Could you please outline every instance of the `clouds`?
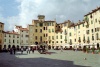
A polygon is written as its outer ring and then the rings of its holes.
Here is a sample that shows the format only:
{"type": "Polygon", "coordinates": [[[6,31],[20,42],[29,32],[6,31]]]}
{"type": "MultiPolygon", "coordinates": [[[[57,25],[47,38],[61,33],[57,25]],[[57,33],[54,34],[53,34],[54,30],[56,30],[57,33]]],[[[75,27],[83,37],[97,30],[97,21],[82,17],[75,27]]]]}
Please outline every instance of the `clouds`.
{"type": "Polygon", "coordinates": [[[6,17],[8,18],[3,18],[5,21],[7,25],[5,26],[9,25],[9,28],[6,28],[6,30],[12,30],[14,25],[21,25],[25,27],[26,27],[27,24],[31,24],[32,23],[32,19],[37,19],[37,15],[40,14],[44,15],[46,16],[46,20],[54,20],[56,17],[56,21],[59,22],[64,22],[66,20],[70,20],[76,22],[79,20],[82,20],[84,15],[88,13],[90,11],[98,6],[100,6],[100,0],[94,0],[96,1],[90,0],[16,0],[16,3],[20,3],[19,4],[16,9],[17,9],[19,13],[17,15],[6,17]]]}

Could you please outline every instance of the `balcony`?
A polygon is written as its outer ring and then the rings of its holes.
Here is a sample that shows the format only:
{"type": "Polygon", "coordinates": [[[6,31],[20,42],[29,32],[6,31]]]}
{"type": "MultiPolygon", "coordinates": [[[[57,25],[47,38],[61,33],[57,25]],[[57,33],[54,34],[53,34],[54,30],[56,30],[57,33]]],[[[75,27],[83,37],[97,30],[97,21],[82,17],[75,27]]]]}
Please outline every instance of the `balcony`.
{"type": "Polygon", "coordinates": [[[87,23],[86,28],[89,28],[89,24],[88,25],[87,23]]]}
{"type": "Polygon", "coordinates": [[[88,40],[87,43],[90,43],[90,40],[88,40]]]}
{"type": "Polygon", "coordinates": [[[79,43],[81,43],[81,40],[78,40],[79,43]]]}
{"type": "Polygon", "coordinates": [[[83,39],[84,44],[85,43],[85,39],[83,39]]]}
{"type": "Polygon", "coordinates": [[[86,32],[86,34],[89,34],[89,32],[86,32]]]}

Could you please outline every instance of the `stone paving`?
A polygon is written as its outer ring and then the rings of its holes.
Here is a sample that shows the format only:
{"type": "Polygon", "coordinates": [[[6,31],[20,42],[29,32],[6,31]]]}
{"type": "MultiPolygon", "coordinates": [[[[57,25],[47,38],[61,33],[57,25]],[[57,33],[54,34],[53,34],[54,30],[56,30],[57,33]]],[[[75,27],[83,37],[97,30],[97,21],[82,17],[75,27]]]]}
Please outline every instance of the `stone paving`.
{"type": "Polygon", "coordinates": [[[62,52],[59,50],[52,50],[48,51],[52,53],[50,54],[39,54],[36,50],[34,53],[28,54],[25,52],[22,54],[19,53],[21,52],[17,52],[16,55],[11,55],[8,53],[0,53],[0,67],[100,67],[100,54],[93,54],[89,53],[89,54],[84,53],[81,51],[75,51],[65,50],[62,52]],[[85,57],[86,59],[86,60],[84,59],[85,57]]]}

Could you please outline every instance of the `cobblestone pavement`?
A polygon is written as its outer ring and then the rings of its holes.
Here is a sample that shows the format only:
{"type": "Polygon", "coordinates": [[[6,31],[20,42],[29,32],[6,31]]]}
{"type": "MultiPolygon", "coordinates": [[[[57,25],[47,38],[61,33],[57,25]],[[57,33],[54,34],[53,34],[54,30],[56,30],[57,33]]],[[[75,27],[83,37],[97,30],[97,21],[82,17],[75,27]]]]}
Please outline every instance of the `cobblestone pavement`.
{"type": "Polygon", "coordinates": [[[0,67],[99,67],[100,65],[100,54],[90,54],[92,53],[87,54],[80,51],[69,51],[69,50],[61,52],[62,51],[56,50],[51,50],[48,52],[51,52],[51,54],[39,54],[36,50],[34,53],[28,54],[25,52],[22,54],[19,53],[21,52],[17,52],[16,55],[11,55],[8,53],[0,53],[0,67]],[[86,60],[83,59],[86,58],[86,60]]]}

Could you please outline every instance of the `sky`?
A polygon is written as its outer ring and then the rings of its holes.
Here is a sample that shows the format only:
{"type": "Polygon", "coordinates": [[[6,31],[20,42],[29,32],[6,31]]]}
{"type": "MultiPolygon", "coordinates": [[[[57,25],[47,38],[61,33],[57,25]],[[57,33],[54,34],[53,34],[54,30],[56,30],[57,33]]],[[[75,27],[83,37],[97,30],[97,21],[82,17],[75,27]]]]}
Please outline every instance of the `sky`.
{"type": "Polygon", "coordinates": [[[22,25],[23,27],[27,27],[28,24],[32,24],[32,20],[36,19],[34,20],[36,20],[38,15],[45,15],[45,20],[55,20],[55,18],[57,23],[61,23],[67,20],[71,20],[71,21],[76,23],[77,22],[80,20],[83,20],[85,14],[86,14],[94,9],[98,7],[100,7],[100,0],[0,0],[0,22],[3,22],[5,25],[4,30],[6,31],[10,31],[14,29],[14,25],[22,25]]]}

